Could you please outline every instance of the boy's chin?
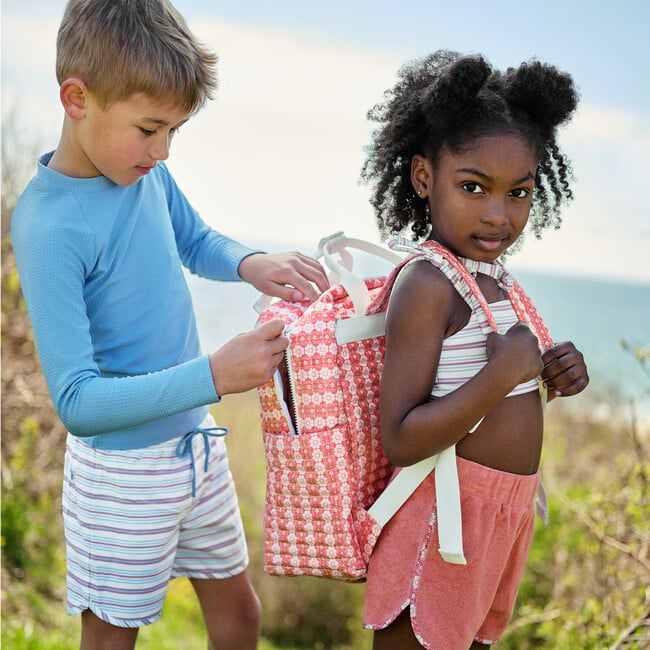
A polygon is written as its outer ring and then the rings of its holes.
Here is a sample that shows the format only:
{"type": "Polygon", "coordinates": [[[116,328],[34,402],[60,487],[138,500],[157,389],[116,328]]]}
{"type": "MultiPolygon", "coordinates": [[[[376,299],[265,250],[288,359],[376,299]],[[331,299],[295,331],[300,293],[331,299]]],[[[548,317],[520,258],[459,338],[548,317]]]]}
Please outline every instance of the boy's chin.
{"type": "Polygon", "coordinates": [[[142,179],[143,175],[137,175],[133,174],[131,175],[107,176],[112,182],[119,186],[124,187],[128,187],[136,184],[142,179]]]}

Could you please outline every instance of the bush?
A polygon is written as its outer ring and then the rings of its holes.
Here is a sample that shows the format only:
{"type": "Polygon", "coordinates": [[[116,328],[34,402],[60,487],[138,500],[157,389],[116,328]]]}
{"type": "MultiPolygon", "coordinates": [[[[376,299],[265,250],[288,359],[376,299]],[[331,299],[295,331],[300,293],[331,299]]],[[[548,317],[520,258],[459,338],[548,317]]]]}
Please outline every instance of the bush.
{"type": "Polygon", "coordinates": [[[502,647],[523,650],[531,648],[561,648],[569,650],[601,650],[605,648],[647,648],[650,644],[650,507],[648,487],[650,468],[642,441],[634,426],[620,423],[566,420],[561,418],[548,427],[546,455],[543,464],[550,488],[550,523],[548,527],[538,525],[519,596],[516,614],[506,634],[502,647]]]}

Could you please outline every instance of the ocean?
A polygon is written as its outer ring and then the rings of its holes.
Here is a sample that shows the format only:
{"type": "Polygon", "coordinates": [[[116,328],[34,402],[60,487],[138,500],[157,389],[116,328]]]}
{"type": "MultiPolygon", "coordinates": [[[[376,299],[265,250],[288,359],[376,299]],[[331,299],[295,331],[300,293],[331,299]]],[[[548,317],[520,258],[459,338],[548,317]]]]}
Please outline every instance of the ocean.
{"type": "MultiPolygon", "coordinates": [[[[555,341],[572,341],[585,357],[591,381],[589,387],[580,395],[564,400],[568,408],[588,412],[593,416],[630,418],[634,415],[641,421],[650,423],[650,363],[643,367],[630,351],[623,348],[623,341],[632,348],[650,345],[650,285],[582,277],[550,274],[514,269],[513,274],[530,295],[543,317],[555,341]]],[[[242,283],[226,283],[214,282],[188,275],[188,281],[194,302],[202,348],[207,353],[214,351],[235,335],[253,327],[257,316],[253,306],[259,295],[253,288],[242,283]]],[[[362,268],[358,272],[386,272],[382,269],[362,268]]]]}

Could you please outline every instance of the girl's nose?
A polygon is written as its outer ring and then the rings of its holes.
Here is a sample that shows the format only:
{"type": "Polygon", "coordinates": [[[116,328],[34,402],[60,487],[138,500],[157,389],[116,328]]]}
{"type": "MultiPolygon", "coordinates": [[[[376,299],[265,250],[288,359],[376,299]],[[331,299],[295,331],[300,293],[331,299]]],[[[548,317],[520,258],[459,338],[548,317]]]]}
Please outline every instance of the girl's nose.
{"type": "Polygon", "coordinates": [[[482,222],[494,225],[501,225],[507,222],[508,220],[506,201],[495,199],[490,201],[485,210],[481,218],[482,222]]]}

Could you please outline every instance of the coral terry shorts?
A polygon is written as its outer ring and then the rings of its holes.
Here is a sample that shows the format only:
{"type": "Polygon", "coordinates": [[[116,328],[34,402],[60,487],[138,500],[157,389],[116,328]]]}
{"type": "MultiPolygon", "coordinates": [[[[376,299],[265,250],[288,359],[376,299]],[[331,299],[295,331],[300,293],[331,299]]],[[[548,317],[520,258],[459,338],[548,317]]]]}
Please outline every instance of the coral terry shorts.
{"type": "Polygon", "coordinates": [[[458,471],[461,494],[464,550],[468,565],[447,564],[439,554],[435,502],[435,486],[432,472],[384,528],[370,560],[366,592],[364,627],[376,630],[385,628],[393,622],[405,608],[410,607],[411,624],[420,643],[430,650],[466,650],[474,640],[487,644],[496,643],[510,620],[533,534],[534,524],[534,501],[540,474],[524,476],[498,471],[458,457],[458,471]]]}

